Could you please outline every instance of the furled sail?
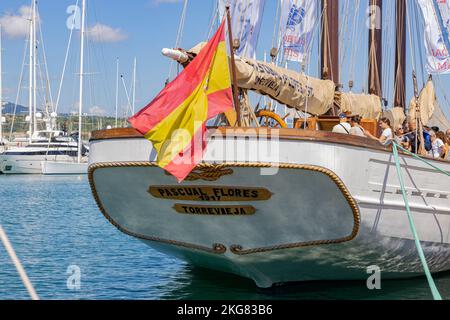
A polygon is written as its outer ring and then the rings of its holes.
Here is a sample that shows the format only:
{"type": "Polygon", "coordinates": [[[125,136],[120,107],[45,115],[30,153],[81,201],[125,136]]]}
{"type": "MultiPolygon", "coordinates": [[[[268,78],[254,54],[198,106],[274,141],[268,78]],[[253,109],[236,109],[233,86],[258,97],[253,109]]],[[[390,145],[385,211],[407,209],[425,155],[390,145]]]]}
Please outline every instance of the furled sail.
{"type": "Polygon", "coordinates": [[[439,103],[437,101],[436,103],[434,112],[429,122],[428,121],[428,126],[431,127],[435,126],[439,128],[440,128],[440,130],[445,132],[450,129],[450,122],[449,118],[445,115],[439,103]]]}
{"type": "MultiPolygon", "coordinates": [[[[450,122],[448,118],[443,111],[437,99],[434,84],[430,79],[422,90],[419,97],[419,103],[421,115],[422,124],[430,127],[434,126],[439,127],[443,131],[450,129],[450,122]]],[[[410,111],[409,115],[412,120],[416,120],[416,106],[415,99],[412,99],[410,105],[410,111]]]]}
{"type": "Polygon", "coordinates": [[[383,117],[385,117],[389,119],[393,128],[397,128],[399,125],[403,125],[406,119],[406,116],[402,107],[394,107],[393,109],[385,110],[383,113],[383,117]]]}
{"type": "Polygon", "coordinates": [[[449,34],[450,28],[450,5],[449,1],[435,0],[418,0],[419,6],[420,6],[425,25],[424,36],[425,45],[427,53],[427,69],[430,74],[445,74],[450,73],[450,54],[449,56],[450,44],[449,34]]]}
{"type": "Polygon", "coordinates": [[[354,115],[358,115],[366,119],[379,119],[382,113],[382,102],[380,97],[375,95],[363,94],[358,94],[337,92],[336,95],[335,104],[339,107],[342,112],[348,113],[354,115]]]}
{"type": "Polygon", "coordinates": [[[317,21],[317,0],[282,0],[282,12],[280,25],[281,27],[283,46],[283,56],[285,60],[296,61],[303,61],[309,50],[313,35],[313,31],[317,21]]]}
{"type": "Polygon", "coordinates": [[[225,13],[225,8],[227,4],[230,4],[230,8],[232,20],[233,38],[240,40],[240,47],[236,50],[236,54],[242,56],[253,58],[255,58],[257,45],[262,21],[265,2],[265,0],[248,0],[244,1],[240,0],[219,0],[219,6],[220,20],[225,13]]]}
{"type": "MultiPolygon", "coordinates": [[[[335,85],[333,81],[317,79],[285,68],[278,67],[271,63],[267,63],[247,58],[236,57],[236,61],[237,81],[238,87],[258,92],[263,95],[269,96],[280,103],[292,108],[314,115],[322,115],[328,112],[332,106],[334,101],[335,85]]],[[[190,56],[194,56],[201,50],[205,43],[201,43],[186,52],[190,56]]]]}
{"type": "MultiPolygon", "coordinates": [[[[436,108],[437,102],[436,94],[434,84],[430,79],[422,90],[419,96],[420,118],[423,125],[428,125],[430,120],[431,119],[436,108]]],[[[416,101],[414,97],[410,103],[409,115],[412,120],[416,119],[416,113],[417,115],[416,106],[416,101]]]]}
{"type": "Polygon", "coordinates": [[[289,107],[304,111],[314,115],[322,115],[328,112],[333,104],[335,88],[334,81],[316,79],[291,70],[278,67],[272,64],[262,62],[250,59],[240,58],[236,60],[237,77],[238,85],[241,88],[252,90],[268,96],[281,103],[289,107]]]}

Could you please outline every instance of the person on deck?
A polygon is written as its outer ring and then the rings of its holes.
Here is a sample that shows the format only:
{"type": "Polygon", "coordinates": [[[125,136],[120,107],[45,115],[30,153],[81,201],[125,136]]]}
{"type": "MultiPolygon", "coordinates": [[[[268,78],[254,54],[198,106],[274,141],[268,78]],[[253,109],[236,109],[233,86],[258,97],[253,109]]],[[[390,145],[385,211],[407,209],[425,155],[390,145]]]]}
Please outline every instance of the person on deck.
{"type": "Polygon", "coordinates": [[[379,124],[382,130],[382,135],[378,138],[373,135],[367,130],[364,131],[365,135],[368,137],[378,141],[382,144],[384,145],[388,145],[394,137],[392,132],[390,120],[389,119],[384,117],[385,118],[380,119],[379,124]]]}
{"type": "Polygon", "coordinates": [[[351,126],[348,122],[348,119],[346,114],[345,113],[341,113],[339,116],[340,123],[333,128],[332,132],[334,133],[347,134],[347,135],[350,134],[351,126]]]}
{"type": "Polygon", "coordinates": [[[447,160],[449,156],[450,152],[450,142],[448,138],[446,136],[444,132],[440,131],[436,133],[437,138],[442,140],[444,144],[443,149],[443,153],[441,156],[442,159],[447,160]]]}
{"type": "Polygon", "coordinates": [[[397,144],[400,145],[406,149],[409,149],[409,138],[405,134],[405,130],[403,125],[399,124],[395,130],[394,139],[397,144]]]}
{"type": "MultiPolygon", "coordinates": [[[[418,151],[422,150],[421,145],[421,139],[417,139],[417,125],[415,120],[411,118],[408,122],[408,129],[409,133],[405,136],[409,141],[409,147],[408,149],[413,153],[418,154],[418,151]],[[417,144],[417,149],[416,146],[416,142],[417,144]]],[[[431,142],[429,133],[424,130],[423,135],[423,140],[425,144],[425,151],[428,151],[427,152],[431,150],[431,142]]],[[[427,155],[425,154],[427,153],[423,154],[421,155],[427,155]]]]}
{"type": "Polygon", "coordinates": [[[365,137],[364,131],[361,126],[361,117],[359,116],[353,116],[350,120],[351,129],[350,130],[350,135],[360,136],[361,137],[365,137]]]}
{"type": "Polygon", "coordinates": [[[432,149],[429,152],[429,156],[430,156],[435,159],[439,159],[444,157],[445,151],[445,145],[443,141],[439,138],[437,137],[436,133],[432,130],[429,131],[429,132],[432,145],[432,149]]]}

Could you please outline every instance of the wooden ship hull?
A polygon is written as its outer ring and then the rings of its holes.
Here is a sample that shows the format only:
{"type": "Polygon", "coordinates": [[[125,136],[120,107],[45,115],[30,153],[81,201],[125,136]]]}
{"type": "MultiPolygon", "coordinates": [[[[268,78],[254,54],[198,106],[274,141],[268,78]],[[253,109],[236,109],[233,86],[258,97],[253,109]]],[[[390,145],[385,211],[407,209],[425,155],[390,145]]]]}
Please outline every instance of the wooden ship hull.
{"type": "MultiPolygon", "coordinates": [[[[202,164],[181,184],[154,164],[156,155],[150,142],[132,129],[118,129],[95,132],[91,141],[90,150],[89,180],[94,197],[101,211],[110,222],[124,233],[141,240],[155,249],[184,260],[194,265],[234,274],[254,280],[257,286],[265,288],[281,283],[317,280],[359,280],[368,278],[367,268],[374,265],[381,269],[383,279],[407,278],[424,275],[409,226],[393,156],[390,150],[369,139],[323,132],[291,129],[218,128],[209,130],[209,145],[202,164]]],[[[450,271],[450,194],[447,180],[424,163],[407,155],[401,155],[401,162],[412,213],[431,272],[450,271]]],[[[450,162],[436,161],[436,165],[450,173],[450,162]]]]}

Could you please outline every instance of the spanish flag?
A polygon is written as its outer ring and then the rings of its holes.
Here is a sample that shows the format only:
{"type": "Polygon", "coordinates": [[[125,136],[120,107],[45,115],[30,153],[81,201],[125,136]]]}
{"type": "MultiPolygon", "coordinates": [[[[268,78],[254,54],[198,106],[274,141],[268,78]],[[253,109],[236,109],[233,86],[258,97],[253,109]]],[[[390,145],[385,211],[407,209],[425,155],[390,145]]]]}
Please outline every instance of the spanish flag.
{"type": "Polygon", "coordinates": [[[130,124],[152,142],[154,147],[158,154],[157,161],[158,166],[175,176],[179,182],[183,181],[201,161],[206,149],[206,123],[210,119],[233,108],[231,84],[225,38],[225,19],[214,36],[194,59],[175,80],[166,86],[148,106],[129,119],[130,124]]]}

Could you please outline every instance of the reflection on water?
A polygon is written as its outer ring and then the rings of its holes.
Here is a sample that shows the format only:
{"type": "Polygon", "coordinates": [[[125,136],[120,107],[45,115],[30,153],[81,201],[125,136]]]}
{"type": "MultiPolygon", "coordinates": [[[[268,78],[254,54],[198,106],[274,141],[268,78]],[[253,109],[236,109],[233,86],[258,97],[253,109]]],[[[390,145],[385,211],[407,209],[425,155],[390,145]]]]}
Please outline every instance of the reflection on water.
{"type": "MultiPolygon", "coordinates": [[[[107,222],[97,208],[92,198],[86,177],[0,176],[0,221],[11,240],[40,297],[44,299],[265,299],[432,299],[425,279],[394,281],[382,281],[382,291],[368,291],[364,281],[350,282],[336,282],[302,283],[265,290],[257,289],[252,281],[229,275],[193,267],[175,259],[156,252],[137,240],[122,234],[107,222]],[[75,265],[81,268],[81,289],[73,291],[67,288],[67,267],[75,265]]],[[[2,247],[0,247],[0,299],[28,299],[27,294],[14,268],[2,247]]],[[[436,276],[437,285],[445,298],[450,299],[450,272],[436,276]]]]}
{"type": "MultiPolygon", "coordinates": [[[[269,289],[259,289],[255,287],[252,281],[231,275],[216,273],[212,271],[194,267],[186,266],[176,281],[168,285],[173,289],[160,297],[164,299],[188,299],[193,300],[206,299],[232,299],[267,300],[318,300],[351,299],[385,300],[410,299],[432,299],[427,283],[425,278],[406,280],[386,281],[382,282],[382,290],[372,291],[368,290],[364,281],[356,281],[344,282],[340,281],[330,282],[308,282],[280,286],[269,289]]],[[[436,282],[446,300],[450,298],[450,272],[436,276],[436,282]]]]}

